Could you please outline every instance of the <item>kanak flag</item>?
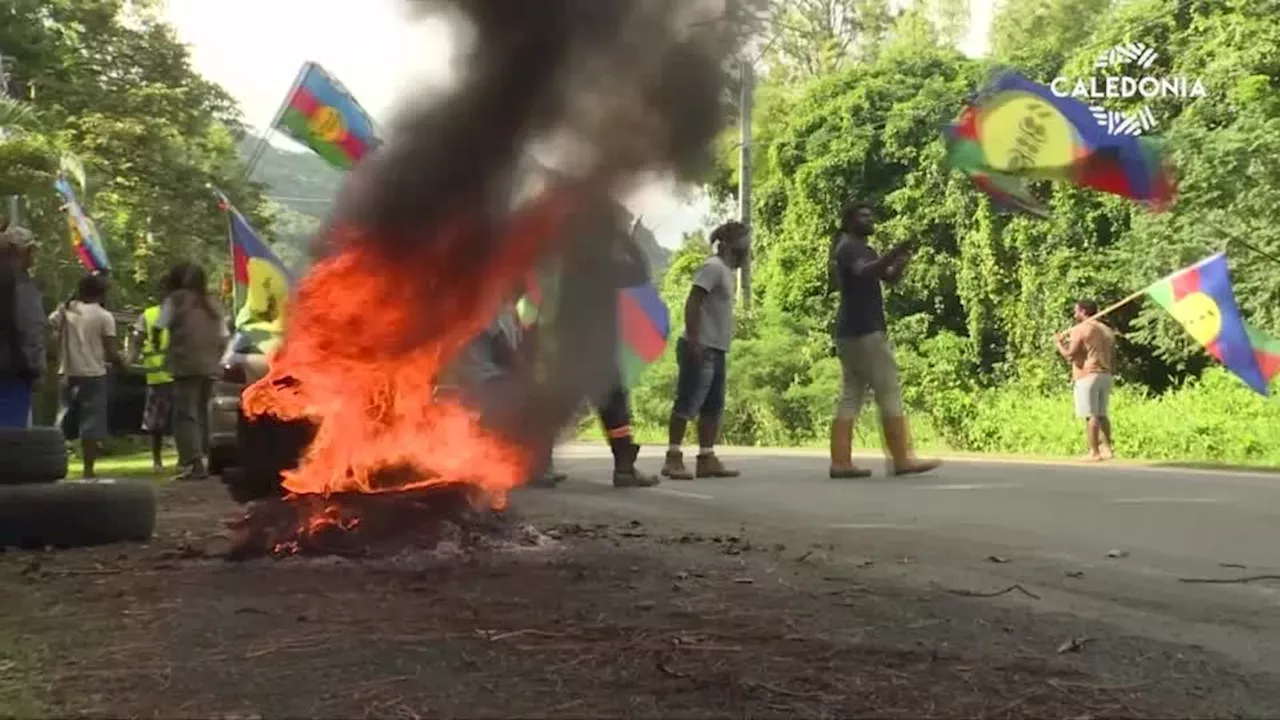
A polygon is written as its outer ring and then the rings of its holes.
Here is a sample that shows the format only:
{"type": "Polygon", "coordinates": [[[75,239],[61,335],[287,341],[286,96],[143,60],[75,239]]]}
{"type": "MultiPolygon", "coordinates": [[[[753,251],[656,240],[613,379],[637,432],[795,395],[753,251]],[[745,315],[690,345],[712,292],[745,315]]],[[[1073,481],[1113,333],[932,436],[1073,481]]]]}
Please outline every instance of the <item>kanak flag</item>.
{"type": "Polygon", "coordinates": [[[368,114],[337,79],[317,63],[309,62],[304,65],[301,81],[287,97],[284,111],[277,125],[280,130],[311,149],[335,167],[347,171],[378,144],[373,124],[368,114]]]}
{"type": "Polygon", "coordinates": [[[260,238],[248,222],[220,192],[218,196],[220,208],[228,214],[231,242],[234,283],[243,302],[236,315],[236,328],[242,330],[249,326],[272,328],[282,332],[285,312],[294,279],[282,261],[260,238]]]}
{"type": "Polygon", "coordinates": [[[1210,355],[1261,395],[1267,396],[1269,381],[1277,371],[1275,343],[1258,331],[1251,332],[1241,316],[1234,296],[1226,255],[1219,253],[1171,275],[1146,288],[1147,294],[1169,312],[1210,355]]]}

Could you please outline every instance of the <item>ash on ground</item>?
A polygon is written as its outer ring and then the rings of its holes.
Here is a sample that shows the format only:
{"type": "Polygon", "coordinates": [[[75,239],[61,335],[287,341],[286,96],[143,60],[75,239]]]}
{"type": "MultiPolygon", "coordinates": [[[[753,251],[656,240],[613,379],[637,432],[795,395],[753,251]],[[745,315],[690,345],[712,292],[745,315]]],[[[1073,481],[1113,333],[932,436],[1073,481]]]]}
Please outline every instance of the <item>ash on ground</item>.
{"type": "Polygon", "coordinates": [[[488,509],[478,501],[474,488],[461,483],[409,490],[368,494],[300,495],[264,500],[250,505],[246,513],[228,522],[231,545],[226,557],[234,562],[264,558],[284,559],[298,557],[342,559],[376,559],[404,566],[464,558],[476,552],[548,548],[556,541],[507,512],[488,509]]]}

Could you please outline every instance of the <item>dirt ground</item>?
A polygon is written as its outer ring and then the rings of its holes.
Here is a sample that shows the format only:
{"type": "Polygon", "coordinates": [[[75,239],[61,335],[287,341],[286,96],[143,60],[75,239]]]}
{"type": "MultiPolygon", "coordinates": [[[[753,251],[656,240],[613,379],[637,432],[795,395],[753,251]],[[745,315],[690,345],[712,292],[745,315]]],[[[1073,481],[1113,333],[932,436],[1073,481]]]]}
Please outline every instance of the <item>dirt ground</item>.
{"type": "Polygon", "coordinates": [[[1057,623],[1007,609],[990,599],[873,586],[814,562],[818,549],[755,543],[744,535],[709,536],[622,520],[570,518],[517,496],[512,509],[546,535],[514,547],[461,554],[413,553],[375,561],[299,558],[231,563],[221,558],[220,522],[236,511],[215,483],[164,487],[159,531],[152,545],[0,555],[0,591],[8,629],[0,631],[0,690],[0,714],[111,717],[780,717],[1181,717],[1225,714],[1215,698],[1233,684],[1207,661],[1176,649],[1114,641],[1105,674],[1083,661],[1093,644],[1068,621],[1057,623]]]}

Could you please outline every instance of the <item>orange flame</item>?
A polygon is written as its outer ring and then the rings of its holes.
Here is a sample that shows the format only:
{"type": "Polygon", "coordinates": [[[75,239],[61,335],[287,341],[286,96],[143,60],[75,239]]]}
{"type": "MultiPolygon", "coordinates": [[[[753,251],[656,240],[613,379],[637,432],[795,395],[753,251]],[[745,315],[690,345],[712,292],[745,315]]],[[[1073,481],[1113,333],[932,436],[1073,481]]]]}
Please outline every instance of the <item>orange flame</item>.
{"type": "Polygon", "coordinates": [[[435,238],[395,249],[350,229],[336,231],[337,253],[318,262],[300,283],[291,305],[284,341],[266,377],[246,389],[241,400],[247,417],[273,415],[285,421],[308,420],[316,426],[316,434],[296,470],[285,473],[282,485],[293,494],[374,493],[465,481],[479,488],[494,507],[503,507],[507,492],[525,480],[531,462],[520,449],[480,427],[476,413],[457,402],[433,397],[441,372],[462,347],[484,327],[556,237],[571,206],[567,191],[548,196],[512,216],[496,254],[475,251],[489,229],[476,218],[437,229],[435,238]]]}

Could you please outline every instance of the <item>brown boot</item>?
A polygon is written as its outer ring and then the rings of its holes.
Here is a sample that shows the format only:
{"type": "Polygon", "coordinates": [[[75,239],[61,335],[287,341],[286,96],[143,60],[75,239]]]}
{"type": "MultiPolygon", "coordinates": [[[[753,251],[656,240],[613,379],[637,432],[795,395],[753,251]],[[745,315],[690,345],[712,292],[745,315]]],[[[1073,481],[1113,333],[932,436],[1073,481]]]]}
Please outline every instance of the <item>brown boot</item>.
{"type": "Polygon", "coordinates": [[[890,457],[890,476],[924,474],[941,466],[941,461],[935,459],[921,460],[916,458],[912,446],[908,424],[905,417],[887,418],[883,420],[884,443],[890,457]]]}
{"type": "Polygon", "coordinates": [[[666,455],[665,461],[661,473],[663,476],[673,480],[694,480],[694,475],[686,467],[683,461],[683,454],[679,451],[673,450],[669,450],[666,455]]]}
{"type": "Polygon", "coordinates": [[[616,462],[613,474],[613,486],[621,488],[646,488],[660,485],[660,479],[656,476],[641,472],[636,469],[635,463],[641,448],[633,443],[620,464],[616,462]]]}
{"type": "Polygon", "coordinates": [[[836,418],[833,422],[831,430],[830,447],[830,456],[831,462],[828,476],[832,479],[848,479],[870,477],[871,471],[855,466],[851,459],[852,442],[855,420],[851,418],[836,418]]]}
{"type": "Polygon", "coordinates": [[[740,475],[739,471],[726,468],[715,454],[699,454],[696,461],[696,470],[695,474],[697,478],[734,478],[740,475]]]}

